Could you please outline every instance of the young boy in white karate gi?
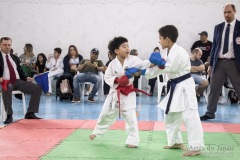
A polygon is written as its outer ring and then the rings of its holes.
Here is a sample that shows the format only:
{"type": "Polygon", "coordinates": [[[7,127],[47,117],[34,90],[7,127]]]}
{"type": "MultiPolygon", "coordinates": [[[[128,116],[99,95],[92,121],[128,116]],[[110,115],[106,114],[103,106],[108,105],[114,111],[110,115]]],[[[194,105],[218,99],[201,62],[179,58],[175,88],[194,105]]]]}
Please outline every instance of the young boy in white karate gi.
{"type": "Polygon", "coordinates": [[[129,55],[130,51],[128,44],[128,40],[123,37],[116,37],[109,42],[108,49],[112,54],[116,54],[116,58],[112,60],[107,69],[105,73],[104,79],[106,83],[110,86],[110,90],[108,95],[106,99],[101,112],[96,126],[93,132],[90,136],[90,139],[93,140],[96,136],[100,136],[104,134],[107,130],[115,121],[118,114],[122,115],[125,121],[126,125],[126,132],[129,134],[125,143],[129,148],[136,148],[140,142],[138,128],[136,113],[136,93],[133,91],[131,91],[133,88],[133,82],[134,78],[129,76],[129,74],[126,74],[126,69],[129,69],[133,67],[140,69],[140,70],[148,68],[152,64],[147,60],[143,61],[136,56],[129,55]],[[127,95],[121,92],[118,99],[118,91],[120,88],[127,91],[130,91],[127,95]]]}
{"type": "Polygon", "coordinates": [[[178,37],[178,31],[176,27],[172,25],[168,25],[159,29],[159,35],[160,43],[163,49],[163,60],[159,53],[152,53],[149,59],[151,63],[155,64],[156,66],[152,68],[147,69],[146,74],[145,74],[147,78],[153,78],[163,73],[167,74],[170,80],[168,83],[170,89],[168,93],[164,99],[160,102],[159,107],[165,110],[165,127],[167,135],[168,145],[163,148],[167,149],[179,149],[183,148],[183,142],[180,129],[183,121],[185,125],[188,137],[188,145],[187,149],[183,154],[183,156],[190,156],[199,155],[204,146],[203,133],[202,127],[199,116],[195,88],[195,84],[190,72],[191,65],[189,60],[190,58],[188,53],[181,47],[176,44],[176,41],[178,37]]]}

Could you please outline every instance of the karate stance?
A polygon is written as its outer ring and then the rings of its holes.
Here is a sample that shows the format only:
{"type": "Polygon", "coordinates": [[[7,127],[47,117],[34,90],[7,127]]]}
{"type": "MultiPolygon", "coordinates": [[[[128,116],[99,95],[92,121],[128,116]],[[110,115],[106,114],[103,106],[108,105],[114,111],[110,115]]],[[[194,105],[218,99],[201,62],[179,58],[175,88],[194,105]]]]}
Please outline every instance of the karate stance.
{"type": "MultiPolygon", "coordinates": [[[[128,44],[128,40],[123,37],[116,37],[109,42],[108,49],[112,54],[116,54],[116,58],[112,60],[107,69],[104,78],[106,83],[110,86],[110,90],[108,95],[106,99],[101,112],[96,126],[93,132],[90,136],[90,139],[93,140],[96,136],[100,136],[104,134],[107,130],[115,121],[118,114],[122,115],[125,121],[126,125],[126,131],[128,135],[126,142],[125,142],[128,148],[136,148],[140,142],[138,128],[136,113],[136,93],[134,92],[133,83],[134,78],[130,75],[135,73],[135,69],[137,68],[141,70],[149,67],[151,63],[147,60],[143,61],[136,56],[129,55],[130,50],[128,44]],[[133,70],[130,69],[133,68],[133,70]]],[[[143,70],[142,74],[144,74],[146,70],[143,70]]]]}
{"type": "Polygon", "coordinates": [[[165,111],[165,127],[167,134],[168,146],[163,147],[166,149],[183,149],[183,142],[180,129],[183,120],[186,127],[188,138],[188,146],[182,156],[192,156],[199,155],[204,146],[203,136],[203,132],[201,124],[199,117],[197,99],[196,100],[195,84],[190,72],[191,65],[189,60],[190,58],[187,52],[183,48],[179,46],[175,43],[178,37],[178,31],[176,27],[172,25],[168,25],[159,29],[160,43],[163,49],[163,60],[159,53],[152,53],[149,59],[151,63],[155,64],[156,66],[152,68],[146,69],[146,78],[153,78],[163,73],[167,74],[170,79],[168,82],[168,86],[170,87],[169,91],[165,98],[160,102],[159,107],[165,111]]]}

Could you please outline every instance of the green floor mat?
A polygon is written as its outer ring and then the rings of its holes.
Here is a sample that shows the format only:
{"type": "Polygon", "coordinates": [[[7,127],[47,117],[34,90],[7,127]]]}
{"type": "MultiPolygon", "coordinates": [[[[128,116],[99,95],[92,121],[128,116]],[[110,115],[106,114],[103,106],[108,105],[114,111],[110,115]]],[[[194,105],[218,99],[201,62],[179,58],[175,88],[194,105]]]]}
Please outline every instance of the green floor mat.
{"type": "MultiPolygon", "coordinates": [[[[89,140],[89,136],[92,132],[92,130],[86,130],[78,129],[71,135],[64,140],[59,144],[51,151],[41,158],[44,160],[61,160],[66,159],[73,160],[77,159],[88,160],[172,160],[187,159],[200,160],[204,159],[209,160],[240,160],[240,149],[239,140],[240,136],[236,134],[222,133],[204,133],[205,144],[206,146],[203,154],[195,157],[182,157],[183,150],[169,150],[163,149],[163,146],[167,145],[166,134],[164,131],[139,131],[141,140],[139,147],[136,149],[130,149],[125,146],[125,142],[127,135],[125,131],[121,130],[109,130],[103,137],[97,137],[94,141],[89,140]]],[[[183,132],[183,139],[186,144],[186,134],[187,133],[183,132]]]]}

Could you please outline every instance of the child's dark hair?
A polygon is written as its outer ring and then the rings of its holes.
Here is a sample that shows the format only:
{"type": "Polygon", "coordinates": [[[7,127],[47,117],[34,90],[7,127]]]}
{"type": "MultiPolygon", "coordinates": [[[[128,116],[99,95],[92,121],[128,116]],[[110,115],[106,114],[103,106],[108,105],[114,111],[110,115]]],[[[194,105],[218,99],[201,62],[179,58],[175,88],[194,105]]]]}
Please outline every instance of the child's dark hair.
{"type": "Polygon", "coordinates": [[[61,54],[62,50],[61,48],[55,48],[54,51],[55,51],[59,54],[61,54]]]}
{"type": "Polygon", "coordinates": [[[43,58],[43,65],[47,64],[46,63],[47,59],[44,53],[39,53],[37,56],[36,66],[39,66],[40,65],[39,56],[42,56],[43,58]]]}
{"type": "Polygon", "coordinates": [[[130,55],[136,55],[137,50],[135,49],[133,49],[130,51],[130,55]]]}
{"type": "Polygon", "coordinates": [[[115,53],[116,54],[114,51],[116,50],[114,49],[119,49],[120,45],[126,42],[127,42],[129,41],[125,38],[120,36],[121,37],[115,37],[109,42],[108,47],[108,48],[111,53],[115,53]]]}
{"type": "Polygon", "coordinates": [[[173,25],[167,25],[165,26],[160,28],[159,31],[160,37],[161,35],[164,39],[168,37],[172,42],[176,42],[178,37],[178,32],[177,28],[173,25]]]}
{"type": "Polygon", "coordinates": [[[113,52],[109,50],[108,53],[110,53],[111,57],[114,59],[116,57],[116,53],[113,52]]]}
{"type": "Polygon", "coordinates": [[[155,50],[159,50],[160,51],[159,47],[156,47],[156,49],[155,47],[153,51],[155,52],[155,50]]]}

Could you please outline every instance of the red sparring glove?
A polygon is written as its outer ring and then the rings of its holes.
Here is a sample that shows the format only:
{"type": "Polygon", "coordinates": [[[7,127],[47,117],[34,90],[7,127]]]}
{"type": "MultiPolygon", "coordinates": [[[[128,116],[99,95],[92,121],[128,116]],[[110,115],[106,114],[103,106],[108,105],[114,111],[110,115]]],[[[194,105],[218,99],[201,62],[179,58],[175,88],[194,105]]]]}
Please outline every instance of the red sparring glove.
{"type": "Polygon", "coordinates": [[[122,86],[127,86],[129,84],[129,80],[127,76],[125,75],[123,75],[123,76],[119,78],[118,77],[113,81],[116,83],[117,83],[122,86]]]}
{"type": "Polygon", "coordinates": [[[2,84],[2,89],[7,92],[8,85],[10,82],[10,80],[3,80],[1,86],[2,84]]]}
{"type": "MultiPolygon", "coordinates": [[[[163,66],[158,66],[159,69],[165,69],[165,65],[163,66]]],[[[166,63],[165,59],[161,59],[165,62],[166,63]]]]}

